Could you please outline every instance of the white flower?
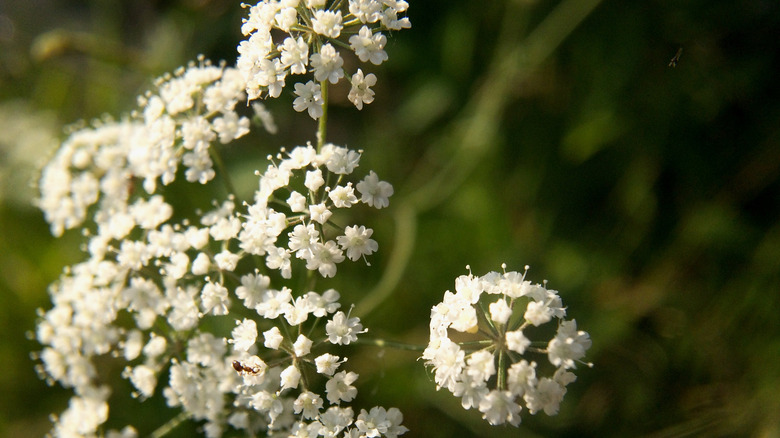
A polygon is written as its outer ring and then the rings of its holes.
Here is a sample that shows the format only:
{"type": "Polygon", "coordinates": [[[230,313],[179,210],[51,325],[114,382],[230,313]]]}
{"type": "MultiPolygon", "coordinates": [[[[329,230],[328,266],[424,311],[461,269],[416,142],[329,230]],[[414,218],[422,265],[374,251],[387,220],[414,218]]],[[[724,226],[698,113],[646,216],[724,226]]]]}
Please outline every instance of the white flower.
{"type": "Polygon", "coordinates": [[[312,220],[321,224],[325,224],[328,220],[331,217],[332,213],[323,202],[319,204],[311,205],[309,207],[309,213],[312,220]]]}
{"type": "Polygon", "coordinates": [[[557,367],[562,367],[566,369],[576,367],[575,362],[583,357],[592,344],[588,333],[581,331],[577,331],[575,320],[561,322],[555,337],[551,339],[548,345],[548,354],[550,362],[557,367]]]}
{"type": "Polygon", "coordinates": [[[235,292],[237,297],[243,300],[245,306],[251,309],[256,307],[262,300],[264,292],[267,290],[270,283],[270,278],[266,276],[255,273],[250,273],[241,277],[241,286],[237,287],[235,292]]]}
{"type": "Polygon", "coordinates": [[[530,301],[528,304],[524,317],[528,322],[535,326],[539,326],[548,322],[552,319],[552,312],[548,306],[543,302],[530,301]]]}
{"type": "Polygon", "coordinates": [[[292,299],[291,289],[284,287],[280,290],[267,290],[264,295],[262,300],[255,308],[257,312],[265,318],[270,319],[274,319],[286,312],[291,306],[290,302],[292,299]]]}
{"type": "Polygon", "coordinates": [[[364,332],[363,331],[363,327],[358,317],[348,318],[347,315],[340,311],[335,314],[331,320],[326,323],[326,330],[328,337],[328,341],[333,344],[337,344],[346,345],[357,340],[357,334],[364,332]]]}
{"type": "Polygon", "coordinates": [[[289,197],[286,202],[288,203],[292,212],[301,212],[306,211],[306,198],[302,195],[296,191],[292,191],[289,197]]]}
{"type": "MultiPolygon", "coordinates": [[[[471,274],[459,276],[455,282],[456,293],[445,292],[443,301],[432,308],[430,326],[430,342],[421,356],[433,369],[437,389],[443,387],[460,399],[465,410],[477,407],[491,425],[507,423],[517,426],[521,422],[520,414],[523,402],[531,414],[543,409],[547,415],[556,415],[567,385],[576,380],[576,375],[566,370],[574,367],[591,345],[590,337],[586,332],[577,330],[575,321],[564,321],[565,309],[557,292],[542,286],[533,286],[525,278],[527,272],[491,272],[479,278],[471,274]],[[547,344],[547,349],[530,348],[531,342],[524,331],[528,326],[539,326],[553,320],[559,321],[557,334],[547,344]],[[482,349],[467,355],[463,349],[449,338],[451,330],[486,335],[487,339],[479,341],[482,349]],[[552,377],[537,377],[537,363],[524,359],[521,355],[544,353],[555,370],[552,377]],[[497,382],[506,382],[500,387],[497,382]]],[[[531,334],[539,333],[534,330],[525,330],[531,334]]]]}
{"type": "Polygon", "coordinates": [[[278,327],[275,326],[270,329],[264,332],[263,331],[264,341],[264,346],[270,349],[277,350],[283,341],[284,339],[278,327]]]}
{"type": "Polygon", "coordinates": [[[489,307],[490,314],[493,321],[499,324],[506,324],[512,314],[512,311],[507,303],[504,299],[499,299],[499,300],[490,304],[489,307]]]}
{"type": "Polygon", "coordinates": [[[258,335],[257,326],[255,321],[246,318],[242,321],[236,321],[237,327],[232,330],[232,338],[227,342],[234,344],[234,348],[239,351],[247,352],[253,345],[254,347],[258,335]]]}
{"type": "Polygon", "coordinates": [[[224,114],[224,116],[216,118],[213,123],[213,129],[218,134],[221,143],[226,144],[249,133],[249,128],[250,122],[248,118],[244,117],[240,117],[234,112],[231,111],[224,114]]]}
{"type": "Polygon", "coordinates": [[[301,373],[297,366],[293,364],[284,369],[280,375],[281,381],[281,385],[280,392],[288,389],[297,388],[301,377],[301,373]]]}
{"type": "Polygon", "coordinates": [[[492,425],[499,425],[508,422],[516,427],[521,421],[519,414],[521,407],[514,402],[512,394],[508,391],[492,390],[483,398],[479,405],[479,410],[484,413],[483,417],[492,425]]]}
{"type": "Polygon", "coordinates": [[[382,4],[377,0],[350,0],[349,5],[349,12],[363,23],[373,23],[379,20],[381,16],[380,12],[382,8],[382,4]]]}
{"type": "Polygon", "coordinates": [[[510,331],[505,333],[507,348],[520,354],[523,354],[528,346],[530,345],[531,341],[525,337],[522,331],[519,330],[515,331],[510,331]]]}
{"type": "Polygon", "coordinates": [[[342,23],[342,16],[341,11],[334,12],[320,9],[315,11],[312,20],[312,27],[315,32],[321,35],[331,38],[338,38],[343,28],[342,23]]]}
{"type": "Polygon", "coordinates": [[[321,154],[326,157],[326,166],[329,171],[341,175],[347,175],[352,173],[356,167],[358,167],[361,156],[361,152],[356,151],[334,145],[332,143],[328,143],[323,146],[321,154]]]}
{"type": "Polygon", "coordinates": [[[294,87],[294,93],[298,96],[293,103],[293,108],[299,112],[308,111],[309,116],[316,120],[323,115],[323,106],[324,102],[322,98],[320,86],[312,81],[308,81],[306,84],[296,83],[294,87]]]}
{"type": "Polygon", "coordinates": [[[315,362],[316,368],[318,373],[323,374],[328,376],[332,376],[341,364],[345,362],[347,359],[342,360],[337,356],[333,355],[329,353],[325,353],[315,358],[315,362]]]}
{"type": "Polygon", "coordinates": [[[316,192],[325,183],[321,169],[314,169],[316,170],[306,172],[306,176],[304,184],[310,191],[316,192]]]}
{"type": "Polygon", "coordinates": [[[220,284],[209,282],[207,282],[204,286],[201,292],[201,306],[204,313],[212,313],[215,315],[227,315],[230,303],[227,288],[220,284]]]}
{"type": "Polygon", "coordinates": [[[376,241],[370,238],[373,232],[373,230],[364,226],[346,226],[344,236],[337,236],[337,243],[345,250],[348,259],[355,261],[366,255],[369,255],[378,250],[378,245],[376,241]]]}
{"type": "Polygon", "coordinates": [[[363,104],[369,104],[373,102],[375,93],[370,87],[374,86],[377,80],[375,75],[371,73],[364,75],[361,69],[359,69],[352,77],[350,82],[352,86],[348,94],[348,100],[353,103],[358,110],[362,110],[363,104]]]}
{"type": "Polygon", "coordinates": [[[467,361],[466,374],[474,380],[478,382],[480,381],[485,382],[496,373],[496,371],[493,354],[485,350],[481,350],[471,354],[467,361]]]}
{"type": "Polygon", "coordinates": [[[370,171],[369,175],[356,185],[357,190],[361,193],[361,201],[375,208],[380,209],[389,206],[389,198],[393,193],[393,186],[384,181],[379,181],[378,177],[375,172],[370,171]]]}
{"type": "Polygon", "coordinates": [[[387,40],[385,36],[380,33],[374,34],[368,26],[363,26],[357,35],[353,35],[349,39],[350,46],[362,62],[370,61],[373,65],[378,65],[389,58],[384,50],[383,50],[387,40]]]}
{"type": "Polygon", "coordinates": [[[528,409],[531,414],[534,414],[542,409],[547,415],[557,415],[560,403],[566,393],[566,389],[556,382],[548,378],[541,378],[537,386],[526,391],[524,398],[528,409]]]}
{"type": "Polygon", "coordinates": [[[305,73],[308,60],[308,45],[301,36],[296,39],[292,37],[287,37],[278,49],[281,53],[281,63],[285,68],[289,68],[291,73],[296,74],[301,74],[305,73]]]}
{"type": "Polygon", "coordinates": [[[329,278],[334,276],[337,269],[335,264],[342,262],[345,258],[342,251],[334,241],[330,240],[323,244],[316,242],[311,247],[311,252],[306,259],[307,261],[306,268],[310,270],[318,270],[322,277],[329,278]]]}
{"type": "Polygon", "coordinates": [[[293,351],[297,357],[301,357],[307,355],[310,351],[311,347],[313,343],[311,339],[302,334],[301,333],[293,344],[293,351]]]}
{"type": "Polygon", "coordinates": [[[195,275],[202,275],[206,274],[209,270],[211,263],[209,258],[207,254],[200,252],[196,257],[192,264],[192,273],[195,275]]]}
{"type": "Polygon", "coordinates": [[[225,250],[217,254],[216,254],[214,258],[218,268],[222,270],[229,271],[231,272],[235,270],[237,264],[241,257],[237,254],[232,253],[227,250],[225,250]]]}
{"type": "Polygon", "coordinates": [[[132,368],[129,374],[130,381],[139,392],[142,398],[147,398],[153,395],[157,383],[157,379],[155,370],[148,366],[144,365],[139,365],[132,368]]]}
{"type": "Polygon", "coordinates": [[[323,399],[318,395],[308,391],[304,391],[298,396],[293,405],[295,414],[302,414],[303,418],[308,419],[314,419],[319,415],[319,411],[323,405],[323,399]]]}
{"type": "Polygon", "coordinates": [[[359,375],[351,371],[349,372],[341,371],[333,376],[326,384],[326,393],[328,401],[332,404],[340,404],[341,401],[349,402],[357,395],[357,389],[352,385],[357,379],[359,375]]]}
{"type": "Polygon", "coordinates": [[[314,76],[316,80],[321,82],[327,80],[334,85],[344,76],[344,72],[342,68],[343,64],[343,60],[339,54],[331,44],[328,43],[323,45],[319,52],[311,55],[311,66],[314,71],[314,76]]]}
{"type": "Polygon", "coordinates": [[[338,186],[330,191],[328,196],[333,202],[335,207],[340,208],[349,208],[358,202],[358,200],[354,194],[354,189],[352,188],[352,184],[351,182],[344,186],[338,186]]]}

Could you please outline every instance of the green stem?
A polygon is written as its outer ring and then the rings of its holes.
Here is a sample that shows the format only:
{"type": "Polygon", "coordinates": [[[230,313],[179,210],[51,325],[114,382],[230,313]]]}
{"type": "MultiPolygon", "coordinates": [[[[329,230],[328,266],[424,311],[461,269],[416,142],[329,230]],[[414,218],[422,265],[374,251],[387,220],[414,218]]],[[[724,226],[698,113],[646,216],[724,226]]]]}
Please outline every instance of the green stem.
{"type": "Polygon", "coordinates": [[[328,84],[327,80],[325,80],[320,82],[321,91],[321,95],[323,102],[323,114],[319,119],[317,135],[317,152],[319,153],[325,143],[327,129],[328,107],[328,84]]]}
{"type": "Polygon", "coordinates": [[[498,352],[498,362],[497,385],[497,389],[502,390],[506,390],[506,358],[505,351],[502,347],[498,352]]]}
{"type": "Polygon", "coordinates": [[[509,10],[506,14],[500,39],[503,43],[496,50],[481,89],[476,92],[461,114],[443,131],[451,133],[429,148],[428,156],[433,158],[419,160],[421,167],[410,172],[411,177],[406,181],[407,195],[399,201],[395,216],[396,230],[394,250],[389,264],[378,284],[356,307],[363,317],[378,307],[398,286],[410,261],[416,238],[416,225],[418,215],[447,200],[466,180],[483,157],[498,143],[499,125],[503,120],[502,115],[513,94],[511,90],[533,73],[594,9],[603,0],[564,0],[523,40],[518,44],[519,23],[523,10],[509,10]],[[439,165],[437,170],[431,171],[431,163],[437,161],[434,157],[451,157],[447,162],[439,165]]]}
{"type": "Polygon", "coordinates": [[[186,412],[182,411],[182,412],[161,426],[150,434],[150,438],[160,438],[168,434],[180,424],[186,420],[187,420],[189,416],[186,412]]]}
{"type": "Polygon", "coordinates": [[[387,347],[401,350],[414,351],[424,351],[426,347],[424,346],[409,344],[398,342],[392,341],[388,341],[381,339],[368,339],[359,337],[354,343],[361,345],[369,345],[378,347],[383,348],[387,347]]]}
{"type": "Polygon", "coordinates": [[[216,147],[209,147],[209,154],[214,162],[219,172],[229,194],[237,196],[237,193],[228,172],[223,160],[219,152],[216,147]]]}

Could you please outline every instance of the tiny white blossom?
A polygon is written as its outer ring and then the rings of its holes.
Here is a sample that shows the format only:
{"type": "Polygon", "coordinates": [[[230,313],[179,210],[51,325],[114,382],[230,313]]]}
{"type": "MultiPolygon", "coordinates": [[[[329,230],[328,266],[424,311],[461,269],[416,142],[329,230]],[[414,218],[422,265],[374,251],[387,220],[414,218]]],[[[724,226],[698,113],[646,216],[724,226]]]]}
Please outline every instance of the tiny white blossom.
{"type": "Polygon", "coordinates": [[[207,254],[200,252],[196,257],[192,264],[191,272],[195,275],[204,275],[208,272],[211,265],[211,262],[207,254]]]}
{"type": "Polygon", "coordinates": [[[302,195],[296,191],[292,191],[286,202],[288,203],[292,212],[302,212],[306,211],[306,198],[302,195]]]}
{"type": "Polygon", "coordinates": [[[297,388],[301,377],[301,373],[297,366],[293,364],[284,369],[280,375],[281,381],[281,385],[280,392],[288,389],[297,388]]]}
{"type": "Polygon", "coordinates": [[[312,24],[313,30],[317,33],[330,38],[338,38],[343,28],[342,23],[342,15],[340,10],[336,12],[319,9],[315,11],[312,20],[312,24]]]}
{"type": "Polygon", "coordinates": [[[364,76],[363,70],[360,69],[352,76],[351,81],[352,86],[348,94],[348,100],[353,103],[358,110],[362,110],[364,104],[369,104],[373,102],[375,94],[371,87],[375,85],[377,80],[375,75],[372,72],[364,76]]]}
{"type": "Polygon", "coordinates": [[[339,54],[329,42],[322,46],[319,52],[312,55],[310,64],[314,71],[314,75],[316,80],[321,82],[327,80],[334,85],[344,76],[344,72],[342,68],[343,64],[343,60],[339,54]]]}
{"type": "Polygon", "coordinates": [[[315,362],[316,368],[318,373],[323,374],[328,376],[332,376],[341,364],[345,362],[347,359],[342,360],[337,356],[333,355],[329,353],[325,353],[315,358],[315,362]]]}
{"type": "Polygon", "coordinates": [[[349,40],[350,46],[362,62],[370,61],[373,65],[378,65],[389,58],[384,50],[383,50],[387,40],[385,36],[380,33],[374,34],[368,26],[363,26],[357,35],[351,36],[349,40]]]}
{"type": "Polygon", "coordinates": [[[393,187],[389,183],[379,180],[375,172],[372,171],[360,182],[356,186],[357,190],[361,193],[361,201],[375,208],[380,209],[389,206],[389,198],[393,193],[393,187]]]}
{"type": "Polygon", "coordinates": [[[235,270],[237,264],[241,257],[237,254],[232,253],[227,250],[225,250],[217,254],[216,254],[214,258],[218,268],[222,270],[229,271],[231,272],[235,270]]]}
{"type": "Polygon", "coordinates": [[[315,120],[320,118],[323,114],[323,102],[320,86],[312,81],[308,81],[306,84],[296,83],[294,87],[294,91],[297,96],[293,103],[293,108],[299,112],[308,111],[309,116],[315,120]]]}
{"type": "Polygon", "coordinates": [[[358,373],[342,371],[333,376],[326,384],[326,393],[328,401],[332,404],[340,404],[341,401],[349,402],[357,395],[357,389],[352,384],[358,379],[358,373]]]}
{"type": "Polygon", "coordinates": [[[313,343],[311,339],[302,334],[301,333],[293,344],[293,351],[297,357],[301,357],[307,355],[310,351],[311,347],[313,343]]]}
{"type": "Polygon", "coordinates": [[[493,321],[499,324],[506,324],[512,314],[512,310],[504,299],[500,299],[494,302],[489,305],[489,309],[491,317],[493,321]]]}
{"type": "Polygon", "coordinates": [[[232,338],[227,342],[234,344],[234,348],[239,351],[247,352],[255,343],[258,334],[257,330],[257,326],[254,320],[246,319],[246,318],[242,321],[236,321],[237,327],[232,330],[232,338]]]}
{"type": "Polygon", "coordinates": [[[507,348],[520,354],[524,353],[526,349],[531,343],[529,339],[525,337],[522,331],[518,330],[516,331],[512,331],[506,332],[505,336],[506,338],[507,348]]]}
{"type": "Polygon", "coordinates": [[[321,169],[316,169],[312,171],[307,171],[305,180],[304,184],[310,191],[316,192],[325,183],[321,169]]]}
{"type": "Polygon", "coordinates": [[[328,335],[328,341],[333,344],[337,344],[346,345],[357,340],[357,334],[362,333],[364,328],[357,317],[348,318],[344,312],[338,311],[326,325],[326,331],[328,335]]]}
{"type": "Polygon", "coordinates": [[[357,198],[354,194],[354,189],[352,188],[352,184],[351,182],[344,186],[338,186],[330,191],[328,196],[333,202],[335,207],[340,208],[349,208],[358,202],[357,198]]]}
{"type": "Polygon", "coordinates": [[[351,260],[355,261],[364,256],[369,255],[378,250],[378,243],[374,240],[370,238],[373,232],[373,230],[364,226],[349,226],[345,228],[345,235],[337,237],[337,242],[346,252],[347,257],[351,260]]]}
{"type": "Polygon", "coordinates": [[[328,220],[331,217],[332,213],[323,202],[319,204],[311,205],[309,207],[309,213],[312,220],[321,224],[325,224],[328,220]]]}
{"type": "Polygon", "coordinates": [[[264,347],[275,350],[279,348],[284,339],[278,327],[275,326],[270,329],[264,332],[263,331],[264,341],[264,347]]]}

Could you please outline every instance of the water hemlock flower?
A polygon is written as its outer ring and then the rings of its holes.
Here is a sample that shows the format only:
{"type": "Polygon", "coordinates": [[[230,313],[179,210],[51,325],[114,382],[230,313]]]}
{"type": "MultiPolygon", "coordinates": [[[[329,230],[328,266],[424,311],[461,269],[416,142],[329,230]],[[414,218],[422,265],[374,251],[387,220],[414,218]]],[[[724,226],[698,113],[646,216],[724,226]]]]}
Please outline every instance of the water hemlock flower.
{"type": "Polygon", "coordinates": [[[532,415],[543,410],[548,416],[557,414],[568,384],[577,379],[572,370],[581,362],[591,345],[589,334],[577,329],[576,320],[565,320],[566,310],[556,290],[525,280],[528,268],[523,273],[505,272],[491,272],[479,278],[470,273],[456,278],[455,293],[445,292],[443,301],[432,308],[430,326],[430,341],[422,357],[433,370],[437,389],[445,388],[460,399],[464,409],[478,409],[491,425],[508,423],[517,426],[521,421],[521,412],[524,408],[532,415]],[[550,341],[536,342],[531,341],[547,332],[539,326],[557,321],[557,330],[550,341]]]}
{"type": "MultiPolygon", "coordinates": [[[[233,195],[214,201],[208,211],[177,211],[162,187],[176,182],[196,188],[214,178],[211,149],[247,134],[250,122],[234,110],[237,103],[245,100],[245,82],[237,70],[201,60],[159,80],[155,90],[141,96],[138,110],[120,121],[106,120],[73,131],[42,172],[40,204],[55,236],[77,227],[84,229],[86,260],[66,268],[58,281],[49,287],[53,308],[40,312],[36,336],[43,349],[35,354],[41,377],[74,391],[67,410],[54,418],[53,436],[93,436],[120,432],[102,430],[109,414],[107,378],[99,364],[110,356],[123,363],[121,376],[133,386],[132,395],[142,401],[161,393],[169,407],[200,423],[206,437],[219,437],[233,428],[254,436],[294,436],[343,434],[354,436],[397,436],[406,431],[398,409],[353,410],[348,404],[356,398],[358,373],[344,369],[347,360],[329,349],[353,343],[365,330],[359,319],[341,312],[340,293],[334,289],[316,290],[312,281],[306,289],[293,289],[275,284],[296,274],[303,279],[313,270],[319,277],[333,277],[344,260],[365,261],[379,248],[370,227],[335,223],[333,212],[365,205],[379,209],[387,206],[393,187],[371,171],[363,180],[353,179],[363,153],[326,142],[319,151],[309,144],[279,151],[263,172],[257,172],[257,188],[251,201],[238,204],[233,195]],[[214,327],[233,327],[220,334],[214,327]]],[[[121,432],[130,437],[137,433],[129,426],[121,432]]]]}
{"type": "MultiPolygon", "coordinates": [[[[402,0],[344,0],[314,1],[290,0],[264,0],[253,5],[243,5],[249,9],[241,29],[247,38],[237,46],[238,58],[236,66],[246,80],[246,92],[249,100],[268,97],[279,97],[289,75],[313,74],[314,79],[322,84],[336,84],[345,76],[352,85],[348,99],[359,109],[372,102],[374,93],[370,87],[376,84],[376,76],[370,73],[364,76],[361,68],[347,74],[344,70],[344,58],[340,49],[352,54],[361,62],[379,65],[389,58],[384,48],[387,42],[386,32],[410,28],[412,23],[404,16],[409,4],[402,0]]],[[[306,111],[314,120],[322,116],[322,92],[317,84],[310,81],[294,83],[296,97],[293,107],[298,112],[306,111]]]]}

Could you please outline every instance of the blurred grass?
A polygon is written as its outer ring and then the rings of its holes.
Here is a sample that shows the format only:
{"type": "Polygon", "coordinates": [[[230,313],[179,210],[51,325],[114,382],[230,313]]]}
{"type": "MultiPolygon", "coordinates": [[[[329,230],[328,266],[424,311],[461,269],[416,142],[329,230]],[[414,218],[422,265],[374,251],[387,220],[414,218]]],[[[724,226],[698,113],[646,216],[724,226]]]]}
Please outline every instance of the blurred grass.
{"type": "MultiPolygon", "coordinates": [[[[414,28],[389,37],[389,62],[377,69],[377,101],[359,113],[339,102],[331,113],[330,140],[366,151],[361,164],[394,183],[397,194],[389,210],[366,218],[382,248],[370,268],[345,266],[335,284],[348,302],[358,302],[376,285],[395,248],[396,222],[408,200],[432,207],[415,210],[409,260],[397,273],[401,280],[364,320],[373,336],[426,344],[428,312],[469,263],[476,273],[531,264],[530,277],[560,291],[577,325],[591,333],[593,369],[581,369],[557,417],[526,416],[520,429],[487,427],[476,412],[465,412],[451,395],[437,391],[415,353],[367,348],[349,361],[362,374],[359,402],[401,407],[412,436],[780,436],[780,319],[780,184],[780,95],[778,91],[780,6],[772,1],[603,2],[556,45],[550,36],[537,43],[555,48],[539,65],[506,58],[528,41],[559,1],[447,2],[412,2],[409,14],[414,28]],[[484,129],[468,152],[454,152],[471,125],[484,129]],[[676,68],[667,66],[679,47],[685,48],[676,68]],[[425,186],[442,169],[449,169],[436,185],[425,186]],[[491,113],[475,112],[481,95],[491,113]],[[510,71],[495,69],[503,60],[510,71]]],[[[57,125],[128,110],[152,77],[171,70],[200,54],[233,62],[242,9],[221,1],[37,1],[9,0],[0,5],[0,97],[3,105],[21,101],[32,117],[55,114],[57,125]]],[[[24,334],[34,328],[36,307],[48,307],[45,289],[66,264],[79,260],[77,234],[52,240],[39,213],[3,192],[0,210],[1,371],[0,436],[41,436],[48,428],[47,414],[64,410],[67,394],[36,379],[28,353],[37,347],[24,334]]],[[[283,102],[269,102],[282,131],[277,137],[259,134],[225,151],[229,167],[243,172],[279,146],[299,145],[313,137],[315,127],[283,102]]],[[[147,431],[167,420],[155,416],[155,400],[140,408],[129,398],[111,405],[118,425],[144,417],[147,431]]],[[[2,176],[31,170],[33,160],[18,166],[20,137],[2,142],[2,176]]]]}

